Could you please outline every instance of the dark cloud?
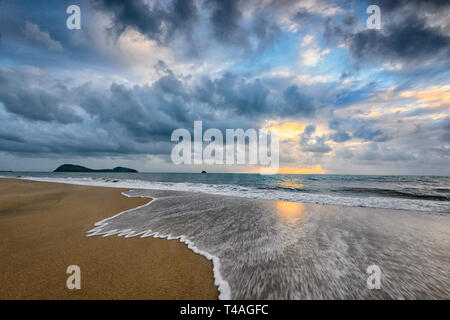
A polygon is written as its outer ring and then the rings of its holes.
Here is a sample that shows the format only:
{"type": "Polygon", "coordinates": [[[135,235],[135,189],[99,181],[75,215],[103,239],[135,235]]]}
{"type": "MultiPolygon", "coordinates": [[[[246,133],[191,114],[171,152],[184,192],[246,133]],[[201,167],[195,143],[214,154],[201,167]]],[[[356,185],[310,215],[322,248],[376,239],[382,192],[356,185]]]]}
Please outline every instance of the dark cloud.
{"type": "Polygon", "coordinates": [[[155,64],[154,68],[157,73],[161,76],[168,75],[174,76],[173,72],[169,69],[165,62],[161,60],[160,60],[155,64]]]}
{"type": "Polygon", "coordinates": [[[334,141],[337,142],[343,142],[347,141],[351,139],[351,136],[346,132],[342,130],[340,130],[332,134],[330,138],[334,141]]]}
{"type": "Polygon", "coordinates": [[[165,76],[151,86],[135,86],[130,88],[117,84],[112,84],[108,90],[104,90],[99,94],[98,89],[86,84],[81,87],[76,89],[77,95],[79,97],[78,104],[91,115],[97,117],[101,122],[108,123],[114,123],[119,125],[126,130],[133,140],[143,143],[155,139],[169,139],[171,132],[179,126],[183,127],[187,126],[190,120],[188,102],[182,91],[181,84],[172,76],[165,76]]]}
{"type": "MultiPolygon", "coordinates": [[[[228,72],[216,79],[205,77],[198,81],[177,78],[162,60],[155,67],[161,75],[160,79],[149,85],[126,86],[122,84],[114,83],[107,87],[88,82],[78,86],[69,87],[64,83],[35,68],[0,68],[0,100],[9,115],[18,115],[23,120],[30,121],[35,133],[24,132],[23,137],[27,137],[27,143],[13,135],[0,134],[0,150],[14,152],[71,153],[87,154],[92,153],[106,154],[145,153],[170,152],[170,134],[177,128],[191,129],[195,120],[203,120],[205,128],[212,127],[221,129],[238,127],[247,128],[256,126],[269,116],[294,117],[304,116],[313,117],[315,109],[311,98],[301,93],[297,86],[290,87],[281,93],[272,92],[258,80],[249,80],[228,72]],[[32,123],[45,122],[49,131],[39,129],[32,123]],[[40,141],[32,141],[37,131],[40,141]],[[272,104],[273,100],[280,103],[277,109],[272,104]],[[100,131],[104,136],[97,136],[100,131]],[[74,125],[67,128],[68,124],[74,125]]],[[[315,146],[307,146],[311,152],[328,152],[325,144],[320,141],[315,146]]]]}
{"type": "Polygon", "coordinates": [[[92,0],[93,4],[96,9],[103,11],[110,15],[113,20],[113,25],[112,29],[119,35],[125,31],[127,27],[134,28],[149,38],[157,41],[161,43],[166,43],[170,41],[176,32],[187,34],[191,32],[198,15],[197,8],[192,0],[173,0],[165,9],[157,3],[151,5],[143,0],[133,0],[129,1],[113,0],[92,0]]]}
{"type": "Polygon", "coordinates": [[[300,88],[296,86],[289,87],[282,92],[282,95],[270,92],[269,88],[258,79],[250,81],[244,78],[228,72],[226,72],[219,78],[214,80],[204,77],[196,88],[194,95],[200,102],[208,104],[213,110],[226,110],[239,115],[247,116],[251,116],[256,119],[270,116],[295,117],[301,116],[310,117],[314,116],[316,108],[312,99],[307,95],[300,92],[300,88]]]}
{"type": "Polygon", "coordinates": [[[373,5],[378,5],[383,12],[388,13],[399,10],[399,11],[403,11],[409,9],[417,11],[435,9],[443,8],[449,6],[449,2],[446,0],[425,0],[427,1],[421,0],[388,0],[390,1],[382,0],[372,0],[367,3],[373,5]]]}
{"type": "Polygon", "coordinates": [[[269,48],[274,45],[277,39],[281,36],[282,32],[281,28],[275,23],[262,11],[260,13],[255,15],[255,18],[253,22],[253,27],[252,31],[256,36],[258,40],[258,44],[256,48],[257,52],[262,52],[267,48],[269,48]]]}
{"type": "Polygon", "coordinates": [[[274,44],[283,32],[268,10],[263,6],[258,6],[249,21],[244,24],[241,6],[248,4],[239,0],[205,0],[200,3],[202,7],[198,9],[194,0],[172,0],[163,6],[157,1],[134,0],[130,1],[112,0],[92,0],[93,7],[111,16],[113,23],[111,30],[116,35],[120,35],[128,28],[133,28],[149,38],[157,41],[162,44],[167,45],[176,37],[180,35],[185,35],[185,44],[182,49],[192,56],[197,56],[200,52],[209,50],[210,42],[214,41],[216,45],[227,46],[243,49],[246,53],[261,52],[266,48],[274,44]],[[204,36],[205,30],[199,30],[200,26],[207,26],[208,36],[204,36]],[[203,9],[207,17],[200,16],[199,9],[203,9]],[[197,36],[202,33],[202,37],[197,36]]]}
{"type": "Polygon", "coordinates": [[[367,124],[360,126],[353,134],[354,137],[362,139],[368,141],[384,142],[390,140],[391,138],[384,132],[380,129],[373,129],[369,126],[367,124]]]}
{"type": "Polygon", "coordinates": [[[234,110],[240,114],[259,114],[271,112],[270,107],[267,103],[267,97],[270,91],[257,80],[250,82],[236,76],[230,73],[225,73],[222,77],[214,81],[214,84],[217,101],[217,107],[225,107],[234,110]]]}
{"type": "Polygon", "coordinates": [[[335,132],[331,134],[330,139],[336,142],[344,142],[352,139],[351,135],[342,128],[343,126],[343,121],[339,119],[335,119],[329,122],[329,127],[330,129],[335,131],[335,132]]]}
{"type": "Polygon", "coordinates": [[[0,103],[10,117],[1,121],[9,126],[0,131],[0,150],[12,152],[27,153],[116,154],[170,153],[170,133],[178,127],[191,127],[194,120],[202,119],[201,111],[193,110],[191,99],[183,85],[170,71],[151,86],[139,86],[127,87],[121,84],[113,84],[107,88],[87,83],[77,87],[68,87],[38,69],[28,67],[15,69],[7,68],[0,68],[0,103]],[[11,133],[15,131],[20,132],[20,136],[11,133]],[[46,123],[39,126],[39,122],[46,123]]]}
{"type": "Polygon", "coordinates": [[[80,122],[81,118],[67,105],[66,95],[68,90],[64,85],[47,77],[47,75],[33,68],[28,68],[14,69],[3,67],[0,70],[0,101],[9,112],[19,115],[29,120],[44,121],[55,121],[64,124],[80,122]]]}
{"type": "Polygon", "coordinates": [[[349,24],[345,23],[347,17],[341,20],[337,20],[332,17],[327,17],[324,21],[324,31],[323,35],[326,40],[331,43],[338,44],[344,40],[352,34],[353,30],[349,24]]]}
{"type": "Polygon", "coordinates": [[[311,117],[315,115],[315,107],[311,98],[301,93],[298,86],[294,85],[284,90],[283,96],[287,106],[284,111],[284,116],[298,116],[298,115],[307,117],[311,117]]]}
{"type": "Polygon", "coordinates": [[[301,148],[302,151],[316,153],[327,153],[331,151],[331,147],[327,144],[324,136],[320,137],[314,137],[312,136],[316,129],[314,125],[308,125],[301,136],[300,142],[301,148]]]}
{"type": "Polygon", "coordinates": [[[342,19],[342,23],[347,26],[353,26],[357,21],[357,17],[354,15],[349,15],[342,19]]]}
{"type": "Polygon", "coordinates": [[[241,24],[242,14],[241,10],[239,8],[239,0],[230,0],[226,1],[216,0],[206,0],[203,6],[211,11],[209,19],[212,26],[215,37],[219,42],[223,42],[226,44],[237,44],[243,46],[248,46],[248,39],[246,33],[246,31],[241,24]]]}
{"type": "Polygon", "coordinates": [[[358,118],[352,119],[353,118],[345,119],[336,118],[329,122],[329,128],[334,131],[330,136],[330,139],[336,142],[343,142],[356,138],[361,139],[366,141],[379,142],[386,142],[392,140],[392,136],[388,133],[386,129],[374,128],[378,125],[379,126],[382,124],[371,121],[363,120],[358,118]]]}
{"type": "Polygon", "coordinates": [[[350,50],[353,56],[360,60],[367,59],[367,61],[384,59],[407,60],[425,59],[438,56],[441,52],[447,60],[449,57],[449,49],[450,39],[438,30],[427,26],[423,20],[415,16],[410,16],[400,22],[392,24],[385,27],[383,32],[372,29],[368,29],[357,33],[350,38],[350,50]]]}
{"type": "Polygon", "coordinates": [[[25,140],[24,138],[17,135],[17,134],[6,132],[0,132],[0,140],[12,141],[15,142],[25,142],[25,140]]]}
{"type": "Polygon", "coordinates": [[[412,69],[422,66],[427,61],[433,59],[441,61],[450,61],[450,39],[448,32],[450,25],[445,23],[445,12],[450,9],[450,3],[446,1],[409,1],[397,0],[395,1],[371,1],[368,5],[377,4],[381,9],[381,30],[367,29],[365,25],[361,28],[355,28],[356,16],[350,15],[340,19],[336,17],[327,17],[324,22],[324,37],[329,44],[339,45],[346,42],[354,61],[357,70],[363,65],[387,62],[400,62],[412,69]],[[442,22],[435,24],[433,18],[442,22]]]}
{"type": "Polygon", "coordinates": [[[23,30],[24,36],[34,43],[40,46],[44,46],[50,50],[58,51],[62,51],[63,49],[62,45],[57,41],[51,38],[48,32],[41,30],[39,26],[28,21],[25,21],[25,25],[23,30]]]}
{"type": "Polygon", "coordinates": [[[291,20],[297,23],[302,24],[308,21],[312,16],[312,14],[304,8],[303,8],[299,10],[292,16],[291,20]]]}

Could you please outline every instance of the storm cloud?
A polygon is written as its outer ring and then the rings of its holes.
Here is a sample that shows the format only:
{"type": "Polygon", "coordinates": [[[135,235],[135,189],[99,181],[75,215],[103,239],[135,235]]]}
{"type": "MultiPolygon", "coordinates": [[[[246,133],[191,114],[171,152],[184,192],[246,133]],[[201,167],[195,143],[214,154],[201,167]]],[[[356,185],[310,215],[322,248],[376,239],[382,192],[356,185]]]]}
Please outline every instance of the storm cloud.
{"type": "Polygon", "coordinates": [[[340,173],[359,168],[359,173],[376,172],[407,172],[422,169],[432,173],[448,172],[449,150],[449,124],[450,30],[448,1],[372,1],[366,3],[320,0],[296,1],[140,0],[80,0],[82,29],[70,30],[65,26],[66,10],[71,1],[50,0],[45,2],[15,1],[0,1],[0,122],[0,165],[3,159],[76,157],[81,159],[107,157],[129,161],[139,169],[139,160],[156,165],[170,165],[171,133],[178,128],[192,129],[194,121],[202,120],[204,129],[279,128],[283,133],[280,145],[281,165],[308,168],[319,165],[324,171],[340,173]],[[382,30],[368,30],[366,26],[368,4],[377,4],[381,6],[382,30]]]}
{"type": "Polygon", "coordinates": [[[197,17],[197,9],[193,0],[174,0],[165,8],[156,3],[152,5],[145,1],[141,0],[124,1],[116,0],[93,0],[92,2],[94,7],[110,15],[113,21],[112,29],[118,36],[128,28],[134,28],[151,39],[161,42],[169,42],[177,32],[190,33],[197,17]]]}
{"type": "Polygon", "coordinates": [[[353,56],[360,60],[365,59],[392,59],[396,60],[403,59],[410,60],[425,59],[438,56],[442,53],[445,60],[450,58],[449,46],[450,38],[440,33],[439,30],[427,26],[424,21],[414,16],[410,16],[400,22],[394,23],[385,29],[389,30],[385,32],[381,32],[372,29],[362,31],[352,36],[350,40],[350,49],[353,56]]]}
{"type": "Polygon", "coordinates": [[[80,122],[81,118],[67,105],[68,101],[66,99],[68,89],[61,83],[53,80],[39,70],[32,68],[13,69],[5,67],[0,67],[0,101],[8,111],[15,114],[31,120],[46,121],[55,121],[64,124],[76,122],[80,122]]]}

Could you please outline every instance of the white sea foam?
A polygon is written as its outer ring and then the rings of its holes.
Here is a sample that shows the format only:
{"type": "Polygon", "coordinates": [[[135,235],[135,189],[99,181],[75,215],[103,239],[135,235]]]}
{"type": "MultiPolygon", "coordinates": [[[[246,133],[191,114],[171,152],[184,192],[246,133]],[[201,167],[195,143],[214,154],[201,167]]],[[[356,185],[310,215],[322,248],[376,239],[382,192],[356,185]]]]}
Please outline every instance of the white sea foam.
{"type": "MultiPolygon", "coordinates": [[[[87,236],[93,236],[102,235],[103,237],[115,235],[127,238],[138,236],[141,238],[149,237],[158,238],[165,238],[169,240],[178,240],[187,245],[189,249],[195,253],[203,256],[207,259],[213,261],[213,272],[215,283],[219,290],[219,299],[223,300],[227,300],[231,299],[231,291],[228,283],[222,276],[220,272],[220,259],[206,251],[198,249],[193,242],[183,235],[179,236],[174,236],[170,234],[160,234],[159,232],[155,232],[150,229],[142,231],[136,231],[130,228],[120,230],[116,229],[105,231],[103,230],[108,224],[109,221],[119,216],[145,207],[157,201],[157,198],[153,198],[148,203],[138,207],[124,211],[113,216],[105,219],[94,224],[96,227],[87,232],[87,236]]],[[[124,192],[122,192],[123,195],[129,197],[133,197],[124,192]]],[[[150,198],[146,196],[138,196],[144,198],[150,198]]]]}
{"type": "Polygon", "coordinates": [[[124,236],[152,236],[156,238],[178,239],[187,244],[190,249],[205,256],[213,261],[215,281],[220,291],[220,298],[246,299],[397,299],[440,298],[448,296],[448,275],[442,267],[448,262],[448,240],[450,216],[437,214],[424,214],[415,212],[335,206],[331,207],[308,204],[284,206],[281,202],[244,198],[206,194],[174,191],[135,189],[126,193],[130,196],[144,196],[158,199],[149,206],[139,208],[108,219],[90,233],[95,234],[118,234],[124,236]],[[367,290],[365,269],[371,264],[378,264],[383,271],[383,290],[367,290]]]}

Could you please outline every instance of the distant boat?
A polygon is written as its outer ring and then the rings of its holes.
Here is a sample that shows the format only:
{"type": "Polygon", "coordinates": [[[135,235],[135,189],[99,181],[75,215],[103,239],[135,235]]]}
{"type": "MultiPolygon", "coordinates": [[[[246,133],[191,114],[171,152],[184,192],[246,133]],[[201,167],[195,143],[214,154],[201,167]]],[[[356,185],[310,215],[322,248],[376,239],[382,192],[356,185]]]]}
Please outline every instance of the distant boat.
{"type": "Polygon", "coordinates": [[[135,173],[139,172],[137,170],[124,167],[116,167],[112,169],[101,169],[97,170],[88,168],[83,166],[70,164],[63,164],[53,171],[56,172],[117,172],[135,173]]]}
{"type": "Polygon", "coordinates": [[[203,174],[204,174],[208,173],[205,171],[200,172],[203,174]]]}

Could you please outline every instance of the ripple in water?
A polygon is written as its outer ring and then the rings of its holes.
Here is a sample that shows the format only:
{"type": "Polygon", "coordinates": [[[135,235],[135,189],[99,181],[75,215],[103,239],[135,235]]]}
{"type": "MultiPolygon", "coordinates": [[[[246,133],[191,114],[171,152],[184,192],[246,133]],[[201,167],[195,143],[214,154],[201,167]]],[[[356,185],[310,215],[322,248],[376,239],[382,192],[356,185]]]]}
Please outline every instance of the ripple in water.
{"type": "Polygon", "coordinates": [[[131,197],[142,196],[156,199],[149,204],[123,213],[99,222],[89,235],[155,236],[177,238],[188,243],[191,249],[213,260],[216,282],[221,293],[220,298],[245,299],[385,299],[450,298],[449,264],[450,254],[450,215],[382,209],[330,206],[170,191],[152,190],[134,190],[125,193],[131,197]],[[367,277],[366,268],[373,264],[378,265],[382,270],[381,290],[368,290],[366,283],[367,277]]]}

